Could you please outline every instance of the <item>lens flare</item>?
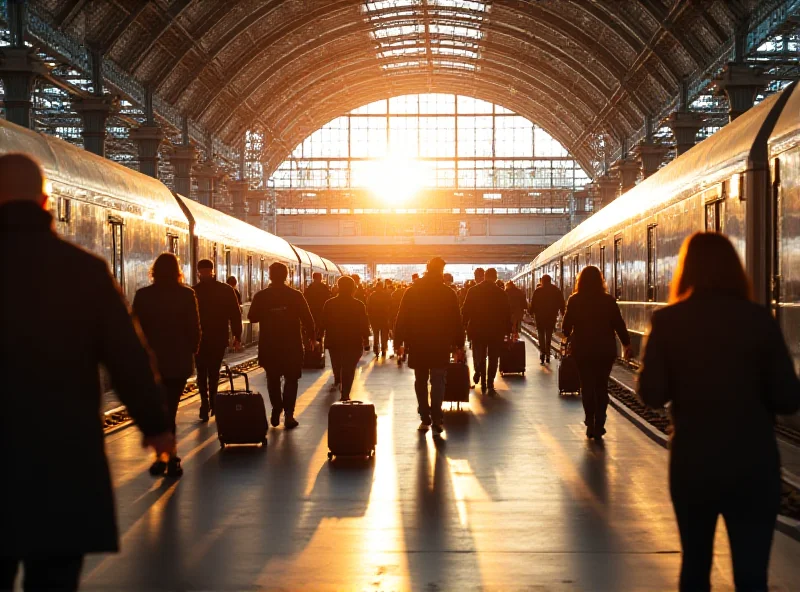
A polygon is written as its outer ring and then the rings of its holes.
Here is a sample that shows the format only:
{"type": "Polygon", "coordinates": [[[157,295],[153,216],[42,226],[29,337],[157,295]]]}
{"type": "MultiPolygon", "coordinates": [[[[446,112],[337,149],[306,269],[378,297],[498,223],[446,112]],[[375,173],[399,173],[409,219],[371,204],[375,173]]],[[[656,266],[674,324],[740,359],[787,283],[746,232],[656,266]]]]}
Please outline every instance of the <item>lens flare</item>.
{"type": "Polygon", "coordinates": [[[384,159],[373,161],[369,173],[367,185],[373,193],[388,205],[393,206],[404,204],[414,197],[423,186],[426,173],[424,165],[419,160],[402,155],[393,155],[384,159]]]}

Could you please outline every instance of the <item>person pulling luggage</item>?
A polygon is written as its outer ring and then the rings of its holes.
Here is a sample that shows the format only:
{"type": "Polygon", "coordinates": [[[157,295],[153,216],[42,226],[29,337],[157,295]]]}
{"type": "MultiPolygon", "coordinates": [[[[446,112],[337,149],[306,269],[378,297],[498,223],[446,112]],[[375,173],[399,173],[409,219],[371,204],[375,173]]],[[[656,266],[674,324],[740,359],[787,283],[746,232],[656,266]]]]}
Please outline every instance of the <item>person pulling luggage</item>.
{"type": "Polygon", "coordinates": [[[541,364],[549,363],[551,358],[550,351],[551,351],[552,335],[555,329],[558,313],[565,314],[565,302],[561,290],[553,284],[550,275],[546,274],[541,277],[541,285],[537,287],[531,298],[529,311],[535,320],[538,336],[541,364]]]}
{"type": "Polygon", "coordinates": [[[464,305],[461,310],[462,321],[473,344],[473,361],[475,365],[474,384],[480,382],[483,394],[495,395],[494,383],[505,338],[511,333],[511,310],[505,291],[497,285],[497,270],[489,267],[485,272],[485,280],[471,289],[467,295],[464,305]]]}
{"type": "Polygon", "coordinates": [[[318,272],[314,272],[312,276],[312,283],[304,289],[304,296],[308,304],[316,325],[318,334],[320,331],[323,310],[326,302],[331,298],[330,288],[322,282],[322,274],[318,272]]]}
{"type": "Polygon", "coordinates": [[[277,262],[270,265],[269,270],[270,285],[257,293],[253,299],[248,316],[251,323],[260,323],[259,340],[259,364],[266,370],[268,391],[272,409],[270,421],[273,427],[278,427],[282,412],[284,415],[284,427],[291,430],[300,424],[294,417],[294,413],[304,357],[303,334],[310,349],[316,347],[314,318],[302,293],[286,284],[288,269],[283,263],[277,262]],[[281,378],[285,381],[281,389],[281,378]]]}
{"type": "Polygon", "coordinates": [[[384,286],[385,283],[378,281],[373,292],[369,297],[367,307],[368,314],[373,336],[373,351],[376,357],[380,355],[385,358],[388,346],[391,308],[391,296],[384,286]]]}
{"type": "Polygon", "coordinates": [[[415,371],[415,389],[421,423],[418,429],[426,432],[432,425],[435,434],[441,434],[444,429],[442,407],[447,369],[452,354],[457,361],[464,360],[464,332],[460,316],[456,294],[444,284],[443,275],[445,261],[438,256],[428,262],[426,275],[408,288],[402,301],[395,326],[395,338],[399,344],[399,354],[403,356],[405,347],[409,347],[408,365],[415,371]],[[429,401],[428,381],[431,385],[429,401]]]}
{"type": "Polygon", "coordinates": [[[358,363],[363,353],[363,345],[369,338],[369,323],[365,306],[354,297],[356,286],[352,278],[344,276],[338,279],[339,295],[326,302],[321,317],[320,332],[324,337],[331,356],[331,363],[336,374],[340,379],[341,400],[349,400],[358,363]]]}
{"type": "Polygon", "coordinates": [[[513,281],[508,281],[505,285],[505,292],[508,299],[511,311],[512,333],[515,340],[518,336],[524,316],[528,308],[527,300],[524,292],[515,285],[513,281]]]}

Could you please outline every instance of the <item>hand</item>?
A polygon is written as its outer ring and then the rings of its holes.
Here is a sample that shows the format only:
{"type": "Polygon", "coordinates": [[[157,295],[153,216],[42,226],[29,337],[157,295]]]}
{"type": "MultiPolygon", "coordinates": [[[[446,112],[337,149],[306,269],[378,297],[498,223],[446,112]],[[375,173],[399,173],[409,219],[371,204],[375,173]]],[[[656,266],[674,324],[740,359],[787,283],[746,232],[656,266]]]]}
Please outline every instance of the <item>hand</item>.
{"type": "Polygon", "coordinates": [[[628,360],[630,360],[633,356],[633,351],[631,345],[626,345],[628,346],[624,346],[623,355],[623,359],[627,361],[628,360]]]}
{"type": "Polygon", "coordinates": [[[175,436],[170,432],[165,432],[152,436],[145,436],[142,441],[142,448],[152,448],[159,457],[164,454],[170,455],[175,449],[175,436]]]}

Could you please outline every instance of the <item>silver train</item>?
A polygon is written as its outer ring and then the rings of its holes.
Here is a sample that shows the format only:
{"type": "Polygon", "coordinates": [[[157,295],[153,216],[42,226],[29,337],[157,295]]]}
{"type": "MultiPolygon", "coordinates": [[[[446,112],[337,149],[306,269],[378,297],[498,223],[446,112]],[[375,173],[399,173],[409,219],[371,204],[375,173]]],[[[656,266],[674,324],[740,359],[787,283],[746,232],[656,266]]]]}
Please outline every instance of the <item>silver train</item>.
{"type": "MultiPolygon", "coordinates": [[[[795,82],[780,93],[771,96],[633,188],[543,251],[513,279],[530,294],[543,274],[549,273],[566,297],[573,291],[577,275],[584,266],[595,265],[602,270],[610,292],[616,297],[631,334],[637,356],[653,310],[665,305],[680,246],[685,238],[696,231],[724,232],[732,241],[745,264],[757,301],[771,307],[781,326],[798,371],[800,367],[800,89],[795,82]]],[[[800,418],[794,417],[790,423],[800,429],[800,418]]]]}
{"type": "MultiPolygon", "coordinates": [[[[246,313],[253,295],[268,284],[268,265],[279,260],[289,267],[292,286],[301,289],[310,283],[312,274],[319,271],[330,284],[343,274],[337,264],[292,245],[283,239],[171,191],[161,182],[79,148],[61,140],[0,120],[0,153],[21,152],[32,154],[43,166],[50,184],[50,208],[60,235],[107,260],[114,275],[130,302],[136,290],[150,283],[149,270],[155,258],[163,252],[171,252],[179,257],[186,279],[194,284],[196,262],[204,257],[214,261],[218,278],[236,277],[246,313]]],[[[257,338],[256,331],[246,323],[244,337],[250,342],[257,338]]]]}

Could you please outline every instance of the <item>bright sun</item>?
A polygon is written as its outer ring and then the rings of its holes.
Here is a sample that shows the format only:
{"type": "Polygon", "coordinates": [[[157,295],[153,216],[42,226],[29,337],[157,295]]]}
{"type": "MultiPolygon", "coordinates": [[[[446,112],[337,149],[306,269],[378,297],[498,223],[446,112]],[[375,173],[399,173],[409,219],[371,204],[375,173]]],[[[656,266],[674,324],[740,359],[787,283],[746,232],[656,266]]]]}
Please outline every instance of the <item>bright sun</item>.
{"type": "Polygon", "coordinates": [[[412,198],[422,187],[425,173],[422,163],[417,159],[399,155],[393,155],[384,159],[372,161],[368,181],[368,187],[380,198],[389,205],[403,204],[412,198]]]}

